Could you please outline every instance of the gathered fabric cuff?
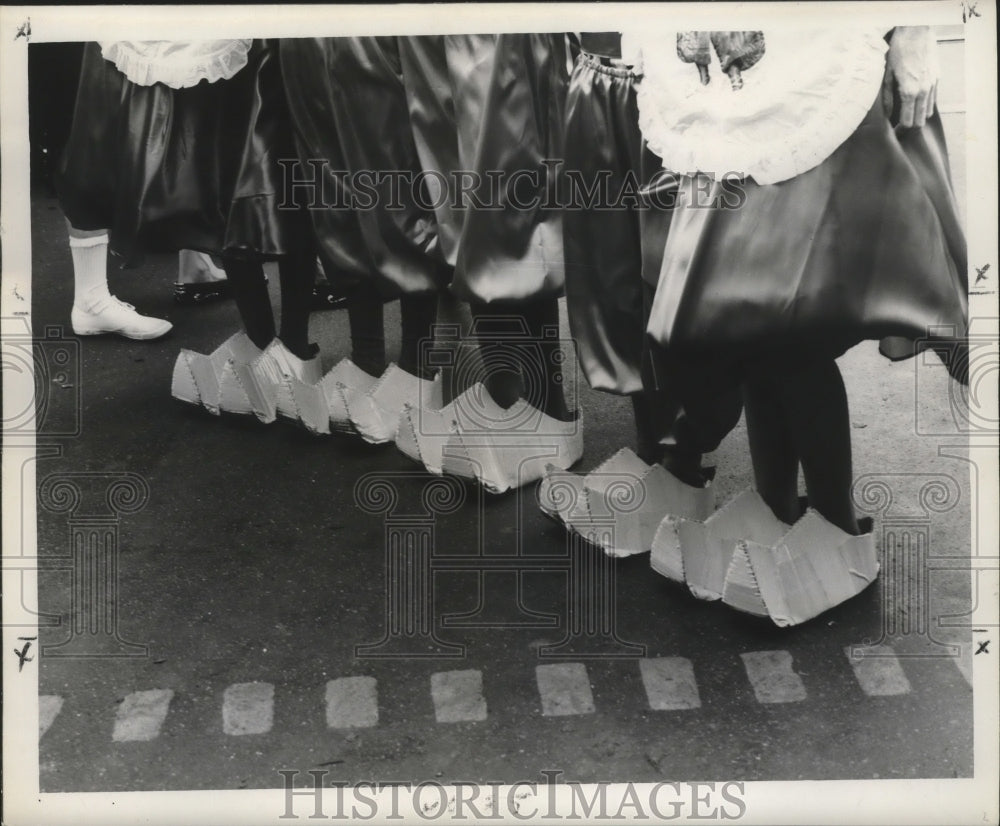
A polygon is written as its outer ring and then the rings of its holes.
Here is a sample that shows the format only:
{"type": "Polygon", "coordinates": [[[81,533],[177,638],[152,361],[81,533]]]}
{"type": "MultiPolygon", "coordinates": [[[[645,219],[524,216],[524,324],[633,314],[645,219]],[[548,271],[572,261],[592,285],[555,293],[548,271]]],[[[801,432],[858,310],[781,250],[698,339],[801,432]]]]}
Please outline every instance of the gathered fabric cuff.
{"type": "Polygon", "coordinates": [[[235,40],[193,41],[99,41],[103,57],[109,61],[133,83],[144,87],[162,83],[173,89],[189,88],[204,80],[210,83],[231,78],[247,64],[247,55],[252,43],[251,39],[235,40]]]}
{"type": "Polygon", "coordinates": [[[623,54],[635,61],[642,78],[637,87],[640,127],[650,149],[663,159],[665,169],[680,174],[702,173],[719,180],[735,175],[766,185],[793,178],[819,165],[850,137],[864,119],[880,91],[884,74],[886,45],[882,31],[824,32],[808,38],[801,33],[766,33],[769,47],[759,63],[743,73],[744,88],[734,91],[717,63],[710,84],[702,85],[694,68],[676,57],[674,34],[623,37],[623,54]]]}

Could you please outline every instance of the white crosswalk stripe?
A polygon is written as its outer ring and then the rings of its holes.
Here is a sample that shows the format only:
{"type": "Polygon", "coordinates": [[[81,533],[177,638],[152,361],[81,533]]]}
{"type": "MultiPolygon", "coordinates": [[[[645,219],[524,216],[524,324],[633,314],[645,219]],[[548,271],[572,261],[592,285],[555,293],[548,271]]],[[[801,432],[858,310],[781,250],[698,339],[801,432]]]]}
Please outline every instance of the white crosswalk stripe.
{"type": "Polygon", "coordinates": [[[639,660],[640,672],[650,707],[654,710],[675,710],[699,708],[701,704],[692,664],[688,659],[677,657],[664,657],[639,660]]]}
{"type": "Polygon", "coordinates": [[[758,702],[768,704],[799,702],[806,699],[807,693],[803,682],[792,666],[792,656],[788,651],[777,650],[744,653],[740,655],[758,702]]]}
{"type": "Polygon", "coordinates": [[[447,723],[469,721],[481,721],[487,719],[487,708],[483,692],[482,673],[478,670],[459,670],[431,674],[431,692],[435,710],[436,722],[447,723]]]}
{"type": "MultiPolygon", "coordinates": [[[[702,708],[702,698],[692,662],[684,657],[665,657],[639,659],[640,676],[650,710],[678,711],[702,708]]],[[[543,717],[594,714],[596,710],[588,669],[583,663],[537,664],[534,674],[543,717]]],[[[476,722],[489,719],[482,670],[464,669],[430,674],[430,691],[436,723],[476,722]]],[[[792,654],[784,649],[740,653],[742,664],[757,701],[763,705],[805,702],[809,692],[795,668],[792,654]]],[[[370,728],[380,724],[378,680],[370,676],[350,676],[329,680],[325,686],[325,716],[328,729],[370,728]]],[[[275,685],[265,682],[248,682],[229,685],[223,693],[222,711],[223,733],[233,736],[264,734],[274,729],[275,685]]],[[[848,647],[843,650],[859,686],[867,697],[885,697],[909,694],[913,690],[892,646],[848,647]]],[[[116,742],[149,741],[159,736],[175,693],[169,689],[154,689],[129,693],[118,705],[111,739],[116,742]]],[[[42,694],[39,698],[39,739],[49,731],[63,709],[65,697],[42,694]]]]}
{"type": "Polygon", "coordinates": [[[57,695],[41,695],[39,698],[39,738],[41,738],[49,729],[62,709],[64,701],[63,698],[57,695]]]}
{"type": "Polygon", "coordinates": [[[223,730],[225,734],[238,736],[265,733],[271,730],[273,723],[274,697],[274,685],[264,682],[249,682],[230,685],[225,691],[222,710],[223,720],[223,730]]]}
{"type": "Polygon", "coordinates": [[[326,686],[326,720],[328,728],[362,728],[376,726],[379,718],[377,684],[376,678],[365,676],[357,676],[330,680],[326,686]]]}
{"type": "Polygon", "coordinates": [[[858,682],[865,693],[870,696],[891,696],[909,693],[911,688],[893,649],[888,645],[865,647],[847,647],[845,653],[853,669],[858,682]]]}
{"type": "Polygon", "coordinates": [[[166,689],[155,689],[131,693],[124,698],[117,712],[112,737],[114,742],[147,741],[156,739],[167,715],[174,692],[166,689]]]}
{"type": "Polygon", "coordinates": [[[536,667],[536,680],[542,704],[542,714],[546,716],[561,716],[594,713],[595,709],[589,677],[585,665],[578,663],[561,663],[549,665],[540,665],[536,667]]]}

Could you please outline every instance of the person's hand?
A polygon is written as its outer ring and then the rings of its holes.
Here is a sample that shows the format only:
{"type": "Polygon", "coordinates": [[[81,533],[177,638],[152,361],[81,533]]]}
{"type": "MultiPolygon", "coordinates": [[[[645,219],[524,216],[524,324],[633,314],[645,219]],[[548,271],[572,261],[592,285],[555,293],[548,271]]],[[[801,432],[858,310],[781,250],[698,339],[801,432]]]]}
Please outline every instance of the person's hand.
{"type": "Polygon", "coordinates": [[[886,113],[891,117],[893,113],[894,93],[898,93],[900,104],[898,124],[904,127],[922,127],[935,108],[939,66],[936,42],[929,27],[896,27],[890,40],[882,91],[882,100],[886,113]]]}

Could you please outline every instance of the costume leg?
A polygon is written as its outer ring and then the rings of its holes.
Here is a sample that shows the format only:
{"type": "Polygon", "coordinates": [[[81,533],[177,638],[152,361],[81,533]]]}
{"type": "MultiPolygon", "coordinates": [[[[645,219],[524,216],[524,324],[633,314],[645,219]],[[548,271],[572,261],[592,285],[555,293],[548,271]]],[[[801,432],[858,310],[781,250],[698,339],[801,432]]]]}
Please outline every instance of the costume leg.
{"type": "Polygon", "coordinates": [[[437,318],[438,300],[438,292],[428,292],[403,295],[400,300],[402,336],[399,366],[405,371],[422,379],[432,379],[435,371],[422,359],[423,342],[428,342],[433,339],[433,328],[437,318]]]}
{"type": "Polygon", "coordinates": [[[387,369],[383,320],[384,314],[382,297],[372,283],[362,283],[355,289],[348,306],[348,312],[352,350],[351,359],[356,366],[372,376],[379,376],[387,369]]]}
{"type": "Polygon", "coordinates": [[[848,533],[858,535],[859,529],[851,497],[853,479],[850,430],[847,394],[838,366],[833,359],[825,358],[778,373],[778,392],[803,470],[810,505],[832,523],[848,533]]]}
{"type": "Polygon", "coordinates": [[[247,335],[256,346],[263,351],[275,337],[274,317],[262,264],[259,260],[248,260],[224,258],[224,267],[227,277],[232,285],[233,294],[247,335]]]}
{"type": "Polygon", "coordinates": [[[798,486],[799,458],[788,415],[777,386],[781,382],[770,376],[756,376],[748,379],[744,386],[744,396],[748,438],[757,491],[779,519],[790,525],[799,519],[798,486]]]}

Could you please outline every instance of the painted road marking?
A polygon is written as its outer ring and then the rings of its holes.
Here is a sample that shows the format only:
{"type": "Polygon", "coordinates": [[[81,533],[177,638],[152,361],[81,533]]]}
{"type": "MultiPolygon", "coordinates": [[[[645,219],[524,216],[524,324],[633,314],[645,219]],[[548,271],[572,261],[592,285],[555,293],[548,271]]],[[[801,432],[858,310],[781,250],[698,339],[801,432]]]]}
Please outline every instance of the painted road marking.
{"type": "Polygon", "coordinates": [[[487,719],[487,707],[483,694],[482,673],[478,670],[458,670],[431,674],[431,692],[435,710],[436,722],[447,723],[469,721],[481,721],[487,719]]]}
{"type": "Polygon", "coordinates": [[[536,680],[542,703],[542,713],[545,717],[595,713],[595,708],[589,678],[585,665],[578,663],[566,663],[564,664],[540,665],[536,667],[536,680]]]}
{"type": "Polygon", "coordinates": [[[39,698],[39,739],[43,736],[51,726],[55,719],[61,711],[64,701],[62,697],[55,695],[41,695],[39,698]]]}
{"type": "Polygon", "coordinates": [[[674,710],[699,708],[701,704],[692,664],[688,659],[677,657],[665,657],[661,658],[641,659],[639,663],[642,679],[651,710],[674,710]]]}
{"type": "Polygon", "coordinates": [[[223,721],[223,730],[225,734],[238,736],[265,733],[271,730],[273,723],[274,699],[274,685],[264,682],[248,682],[231,685],[225,689],[222,711],[223,721]]]}
{"type": "Polygon", "coordinates": [[[758,702],[766,704],[798,702],[806,699],[807,693],[802,680],[792,667],[792,657],[789,652],[781,650],[741,653],[741,657],[758,702]]]}
{"type": "Polygon", "coordinates": [[[328,728],[358,728],[375,726],[379,719],[377,685],[376,678],[364,676],[331,679],[326,686],[326,719],[328,728]]]}
{"type": "Polygon", "coordinates": [[[156,738],[167,715],[174,692],[170,690],[159,689],[131,693],[125,697],[117,712],[111,740],[118,742],[148,741],[156,738]]]}
{"type": "Polygon", "coordinates": [[[910,693],[911,687],[891,646],[882,645],[864,649],[864,655],[860,657],[852,657],[852,647],[845,648],[845,652],[863,691],[870,696],[891,696],[910,693]]]}

